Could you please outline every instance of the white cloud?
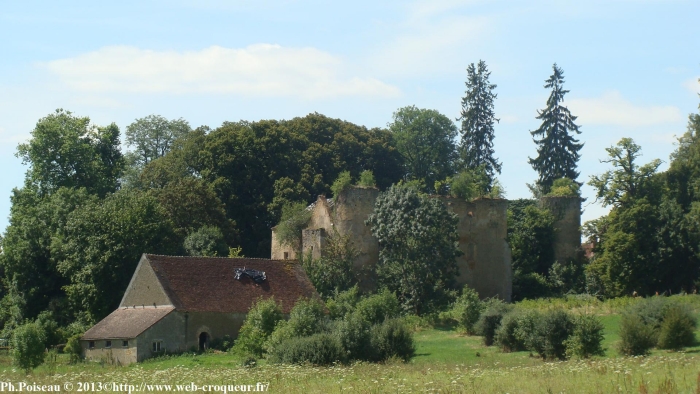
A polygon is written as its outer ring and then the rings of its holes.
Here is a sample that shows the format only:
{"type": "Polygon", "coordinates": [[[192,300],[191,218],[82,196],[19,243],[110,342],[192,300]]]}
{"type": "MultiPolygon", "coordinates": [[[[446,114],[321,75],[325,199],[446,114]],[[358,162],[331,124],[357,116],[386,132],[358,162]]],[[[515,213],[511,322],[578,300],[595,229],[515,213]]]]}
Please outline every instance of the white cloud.
{"type": "Polygon", "coordinates": [[[394,97],[400,95],[399,89],[374,78],[349,75],[342,61],[329,53],[313,48],[290,48],[268,44],[258,44],[239,49],[214,46],[198,51],[156,51],[127,46],[111,46],[70,58],[51,61],[42,65],[68,86],[79,91],[91,92],[170,93],[214,93],[264,97],[297,97],[309,99],[346,96],[394,97]]]}
{"type": "Polygon", "coordinates": [[[579,117],[578,122],[583,125],[592,124],[599,124],[634,127],[654,125],[681,121],[683,117],[680,110],[676,107],[672,106],[638,106],[625,99],[618,91],[609,91],[604,93],[601,97],[595,98],[573,99],[568,101],[568,105],[574,115],[579,117]]]}
{"type": "Polygon", "coordinates": [[[694,93],[696,93],[700,94],[700,78],[693,78],[684,82],[684,86],[689,90],[694,93]]]}

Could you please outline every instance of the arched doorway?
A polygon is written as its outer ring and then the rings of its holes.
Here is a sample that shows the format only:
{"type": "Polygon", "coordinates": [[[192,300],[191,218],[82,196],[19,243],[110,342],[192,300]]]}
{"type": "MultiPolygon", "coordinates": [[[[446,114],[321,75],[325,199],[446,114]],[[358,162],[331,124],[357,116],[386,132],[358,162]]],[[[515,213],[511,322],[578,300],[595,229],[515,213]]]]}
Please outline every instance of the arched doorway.
{"type": "Polygon", "coordinates": [[[206,332],[202,332],[199,336],[199,349],[200,351],[204,351],[209,348],[210,337],[208,333],[206,332]]]}

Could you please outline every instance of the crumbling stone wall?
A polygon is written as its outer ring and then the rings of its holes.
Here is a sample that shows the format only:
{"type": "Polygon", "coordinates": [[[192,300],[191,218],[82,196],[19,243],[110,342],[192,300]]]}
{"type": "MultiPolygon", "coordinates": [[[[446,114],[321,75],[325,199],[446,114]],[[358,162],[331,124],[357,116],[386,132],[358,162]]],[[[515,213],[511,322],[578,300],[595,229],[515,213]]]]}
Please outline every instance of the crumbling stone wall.
{"type": "Polygon", "coordinates": [[[554,255],[555,261],[564,262],[578,258],[582,255],[581,242],[581,198],[576,196],[570,197],[543,197],[539,200],[541,208],[546,208],[554,216],[555,220],[554,226],[555,228],[554,247],[554,255]]]}
{"type": "Polygon", "coordinates": [[[492,199],[482,198],[470,202],[457,198],[440,196],[439,199],[446,205],[449,210],[458,216],[459,220],[458,224],[459,248],[463,253],[456,261],[459,271],[459,276],[455,279],[459,285],[467,285],[477,291],[482,298],[497,297],[510,302],[512,291],[512,272],[510,247],[507,242],[507,213],[508,201],[503,199],[492,199]]]}

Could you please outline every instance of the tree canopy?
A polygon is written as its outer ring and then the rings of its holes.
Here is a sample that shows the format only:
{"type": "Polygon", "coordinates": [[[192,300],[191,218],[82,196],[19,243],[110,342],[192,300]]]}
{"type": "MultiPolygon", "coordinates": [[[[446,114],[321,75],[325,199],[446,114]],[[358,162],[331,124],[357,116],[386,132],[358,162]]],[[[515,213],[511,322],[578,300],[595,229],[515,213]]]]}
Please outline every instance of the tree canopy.
{"type": "Polygon", "coordinates": [[[459,147],[460,159],[464,168],[469,169],[483,168],[489,182],[489,189],[497,173],[501,174],[501,164],[494,156],[493,140],[495,136],[494,123],[500,120],[495,118],[494,107],[494,101],[498,95],[492,91],[498,86],[489,82],[490,73],[485,62],[481,60],[476,67],[472,62],[467,69],[466,95],[462,99],[461,122],[461,141],[459,147]]]}
{"type": "Polygon", "coordinates": [[[538,146],[537,151],[538,155],[535,159],[530,158],[529,162],[538,174],[537,186],[541,189],[544,194],[548,193],[554,181],[560,178],[567,178],[575,181],[578,177],[577,164],[580,157],[579,151],[583,146],[572,134],[580,134],[579,126],[575,124],[577,117],[572,115],[568,109],[563,104],[565,94],[569,92],[563,88],[564,79],[563,70],[554,63],[553,68],[553,73],[545,82],[544,88],[552,89],[545,109],[538,112],[537,119],[543,121],[539,128],[531,132],[533,139],[538,146]]]}

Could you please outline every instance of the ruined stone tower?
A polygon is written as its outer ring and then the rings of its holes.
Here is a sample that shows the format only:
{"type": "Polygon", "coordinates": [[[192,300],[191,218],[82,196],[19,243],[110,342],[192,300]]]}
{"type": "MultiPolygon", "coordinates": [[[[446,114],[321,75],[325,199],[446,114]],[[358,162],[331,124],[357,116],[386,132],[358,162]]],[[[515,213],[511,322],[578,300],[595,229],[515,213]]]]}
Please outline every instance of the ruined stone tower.
{"type": "Polygon", "coordinates": [[[577,196],[565,197],[552,197],[541,197],[539,201],[542,208],[546,208],[555,218],[554,227],[555,227],[554,246],[554,260],[562,263],[579,258],[582,252],[581,247],[581,198],[577,196]]]}

